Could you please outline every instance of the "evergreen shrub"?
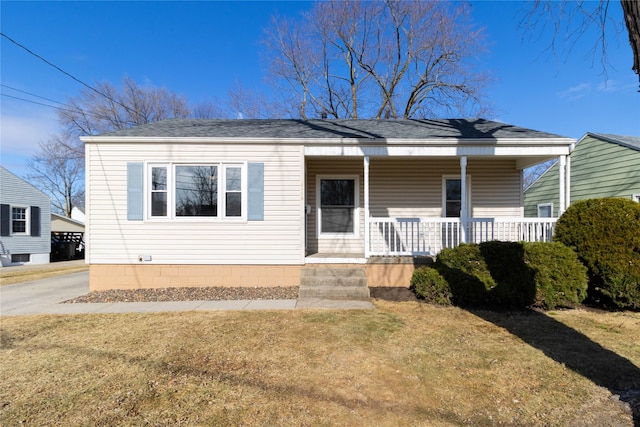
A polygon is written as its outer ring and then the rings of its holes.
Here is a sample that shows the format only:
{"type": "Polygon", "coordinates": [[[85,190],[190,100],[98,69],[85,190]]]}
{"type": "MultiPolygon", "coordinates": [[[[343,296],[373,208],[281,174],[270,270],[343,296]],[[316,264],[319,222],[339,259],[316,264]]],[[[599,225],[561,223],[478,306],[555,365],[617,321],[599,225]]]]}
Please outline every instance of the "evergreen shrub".
{"type": "Polygon", "coordinates": [[[415,270],[411,279],[410,289],[415,293],[417,297],[431,303],[442,305],[451,305],[451,293],[448,282],[442,277],[438,271],[433,268],[428,266],[424,266],[415,270]]]}
{"type": "Polygon", "coordinates": [[[582,200],[571,205],[558,220],[555,230],[554,239],[572,248],[588,269],[589,285],[588,293],[591,300],[616,309],[640,309],[640,204],[627,199],[613,198],[582,200]]]}
{"type": "Polygon", "coordinates": [[[559,243],[532,243],[492,241],[479,244],[464,244],[455,248],[442,250],[436,260],[434,266],[449,285],[452,304],[464,306],[497,306],[511,308],[537,307],[545,309],[552,309],[558,307],[571,307],[582,302],[586,295],[587,283],[586,270],[572,250],[559,243]]]}
{"type": "Polygon", "coordinates": [[[489,291],[495,287],[495,282],[491,276],[477,244],[462,244],[454,248],[445,248],[437,256],[434,266],[449,284],[454,304],[462,306],[481,306],[489,303],[489,291]]]}
{"type": "Polygon", "coordinates": [[[573,307],[583,302],[587,295],[588,280],[586,267],[582,264],[573,250],[558,242],[533,242],[524,244],[525,263],[532,273],[536,291],[533,305],[548,310],[558,307],[573,307]]]}

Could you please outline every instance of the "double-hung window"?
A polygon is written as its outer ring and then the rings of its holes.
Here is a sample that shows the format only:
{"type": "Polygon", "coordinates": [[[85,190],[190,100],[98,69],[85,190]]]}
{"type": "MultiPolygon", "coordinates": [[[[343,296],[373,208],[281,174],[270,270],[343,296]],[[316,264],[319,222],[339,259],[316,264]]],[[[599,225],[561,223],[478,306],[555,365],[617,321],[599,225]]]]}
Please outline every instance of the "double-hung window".
{"type": "Polygon", "coordinates": [[[13,206],[11,209],[11,230],[12,234],[28,234],[29,227],[28,226],[28,207],[19,207],[13,206]]]}
{"type": "MultiPolygon", "coordinates": [[[[460,177],[443,177],[443,216],[449,218],[461,217],[462,201],[462,194],[461,181],[460,177]]],[[[466,188],[467,192],[467,208],[466,212],[467,216],[470,211],[470,180],[468,175],[466,188]]]]}
{"type": "Polygon", "coordinates": [[[172,219],[193,218],[241,219],[246,217],[246,202],[247,192],[246,163],[209,163],[205,164],[183,163],[169,164],[150,164],[148,168],[148,217],[172,219]]]}

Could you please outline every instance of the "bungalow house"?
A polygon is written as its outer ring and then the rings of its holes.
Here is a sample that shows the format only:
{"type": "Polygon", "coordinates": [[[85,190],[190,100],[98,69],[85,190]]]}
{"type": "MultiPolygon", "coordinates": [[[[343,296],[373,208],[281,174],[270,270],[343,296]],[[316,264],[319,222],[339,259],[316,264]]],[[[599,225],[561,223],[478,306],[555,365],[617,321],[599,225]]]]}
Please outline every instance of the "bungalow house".
{"type": "Polygon", "coordinates": [[[91,289],[185,286],[298,286],[311,268],[356,267],[365,271],[369,286],[407,286],[418,257],[437,254],[443,247],[486,240],[549,240],[555,219],[525,219],[521,176],[524,168],[554,158],[564,165],[574,139],[486,120],[204,120],[173,119],[96,136],[81,137],[86,149],[86,230],[88,237],[85,257],[90,267],[91,289]]]}
{"type": "Polygon", "coordinates": [[[49,263],[51,250],[50,241],[50,199],[47,195],[0,165],[0,259],[2,267],[14,265],[49,263]]]}
{"type": "MultiPolygon", "coordinates": [[[[634,200],[640,202],[640,137],[625,136],[606,134],[586,133],[578,142],[567,159],[571,166],[571,171],[566,198],[569,203],[590,198],[611,197],[620,197],[634,200]]],[[[525,191],[525,217],[551,217],[561,214],[558,210],[559,200],[559,188],[558,184],[559,176],[557,163],[549,168],[533,183],[525,191]]]]}

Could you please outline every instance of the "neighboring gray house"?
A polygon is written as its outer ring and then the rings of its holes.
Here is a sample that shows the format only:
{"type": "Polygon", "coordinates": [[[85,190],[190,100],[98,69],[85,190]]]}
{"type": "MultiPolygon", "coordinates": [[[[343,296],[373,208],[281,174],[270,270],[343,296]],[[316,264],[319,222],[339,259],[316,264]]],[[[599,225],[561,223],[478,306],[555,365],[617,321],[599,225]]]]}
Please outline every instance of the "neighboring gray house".
{"type": "Polygon", "coordinates": [[[415,265],[413,257],[437,254],[441,249],[462,243],[492,240],[549,240],[554,221],[523,217],[522,170],[550,158],[565,163],[574,139],[482,119],[420,120],[197,120],[175,119],[84,138],[86,158],[87,262],[90,266],[91,290],[178,286],[297,286],[322,265],[355,266],[365,271],[369,286],[407,286],[415,265]]]}
{"type": "Polygon", "coordinates": [[[0,165],[0,258],[2,266],[29,264],[42,264],[49,263],[51,247],[50,220],[50,199],[47,195],[0,165]]]}
{"type": "MultiPolygon", "coordinates": [[[[570,184],[566,194],[569,203],[589,198],[616,197],[631,199],[640,202],[640,137],[614,135],[608,134],[586,133],[578,142],[567,160],[570,164],[570,184]]],[[[559,209],[559,175],[557,162],[525,190],[525,217],[558,217],[561,213],[559,209]]]]}

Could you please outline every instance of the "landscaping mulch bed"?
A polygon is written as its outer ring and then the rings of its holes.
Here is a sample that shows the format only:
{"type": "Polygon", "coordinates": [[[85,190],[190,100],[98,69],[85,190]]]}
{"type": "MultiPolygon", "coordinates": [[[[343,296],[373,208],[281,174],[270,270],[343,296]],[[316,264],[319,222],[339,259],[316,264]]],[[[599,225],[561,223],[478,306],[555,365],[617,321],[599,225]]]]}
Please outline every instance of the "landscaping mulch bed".
{"type": "Polygon", "coordinates": [[[208,301],[231,300],[259,300],[298,299],[298,287],[181,287],[178,288],[138,289],[132,290],[118,290],[96,291],[63,302],[66,303],[103,303],[126,302],[151,302],[174,301],[208,301]]]}

